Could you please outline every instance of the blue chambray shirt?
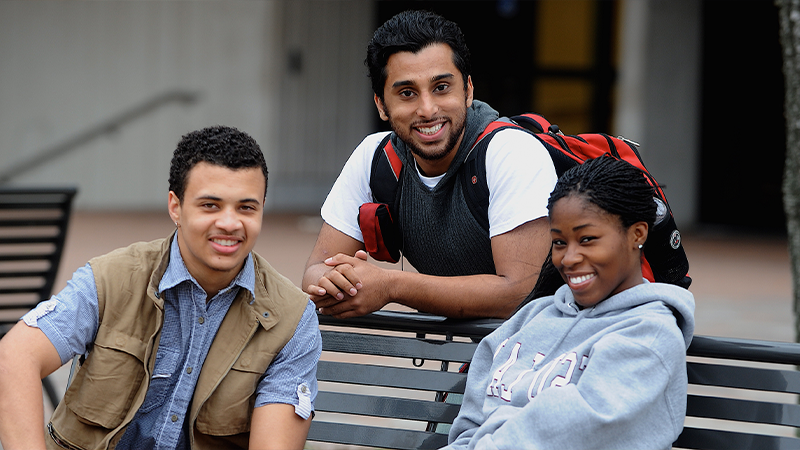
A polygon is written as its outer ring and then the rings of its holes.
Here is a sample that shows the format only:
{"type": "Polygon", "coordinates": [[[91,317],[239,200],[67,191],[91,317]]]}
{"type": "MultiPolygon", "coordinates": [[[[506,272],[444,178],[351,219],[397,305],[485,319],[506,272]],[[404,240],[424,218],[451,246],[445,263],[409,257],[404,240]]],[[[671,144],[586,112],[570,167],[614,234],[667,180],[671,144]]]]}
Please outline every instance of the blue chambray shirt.
{"type": "MultiPolygon", "coordinates": [[[[144,401],[119,443],[118,449],[143,448],[173,449],[189,447],[187,415],[196,383],[209,348],[223,319],[239,290],[244,289],[254,292],[255,274],[252,256],[248,255],[243,268],[230,285],[207,302],[205,292],[189,273],[180,255],[177,239],[173,239],[169,264],[159,284],[159,294],[164,300],[164,323],[149,388],[144,401]]],[[[305,419],[310,415],[317,390],[316,366],[321,350],[321,340],[313,304],[310,299],[293,337],[276,356],[258,386],[255,407],[271,403],[294,404],[296,413],[305,419]]],[[[24,316],[23,320],[30,326],[38,326],[52,342],[64,364],[77,354],[84,354],[88,345],[94,340],[98,325],[97,293],[91,266],[87,264],[76,272],[65,289],[24,316]]]]}

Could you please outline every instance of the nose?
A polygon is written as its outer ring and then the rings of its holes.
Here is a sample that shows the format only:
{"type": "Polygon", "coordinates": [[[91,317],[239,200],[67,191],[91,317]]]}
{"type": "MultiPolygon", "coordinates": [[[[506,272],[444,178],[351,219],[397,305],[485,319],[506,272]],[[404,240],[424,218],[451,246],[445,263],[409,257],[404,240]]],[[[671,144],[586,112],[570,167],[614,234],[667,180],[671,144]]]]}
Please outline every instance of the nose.
{"type": "Polygon", "coordinates": [[[417,115],[425,119],[429,119],[435,116],[438,112],[438,105],[435,100],[433,95],[429,92],[423,92],[420,96],[417,111],[417,115]]]}
{"type": "Polygon", "coordinates": [[[232,232],[237,231],[243,227],[242,223],[237,214],[234,208],[223,208],[220,212],[215,223],[218,228],[227,232],[232,232]]]}
{"type": "Polygon", "coordinates": [[[561,259],[561,265],[565,267],[571,267],[579,263],[583,258],[579,248],[576,246],[571,245],[567,245],[565,250],[561,259]]]}

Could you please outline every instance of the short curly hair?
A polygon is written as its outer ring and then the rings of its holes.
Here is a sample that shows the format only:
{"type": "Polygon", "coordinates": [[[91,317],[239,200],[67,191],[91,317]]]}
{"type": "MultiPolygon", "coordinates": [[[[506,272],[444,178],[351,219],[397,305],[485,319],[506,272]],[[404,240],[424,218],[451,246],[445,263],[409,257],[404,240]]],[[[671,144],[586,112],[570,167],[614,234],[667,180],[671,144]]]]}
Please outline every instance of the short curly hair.
{"type": "Polygon", "coordinates": [[[200,162],[205,162],[234,170],[246,168],[260,168],[265,178],[265,198],[268,178],[268,171],[263,154],[257,142],[249,135],[233,127],[223,126],[218,125],[191,132],[182,137],[175,150],[171,161],[169,177],[169,190],[175,193],[179,200],[183,201],[188,175],[191,169],[200,162]]]}

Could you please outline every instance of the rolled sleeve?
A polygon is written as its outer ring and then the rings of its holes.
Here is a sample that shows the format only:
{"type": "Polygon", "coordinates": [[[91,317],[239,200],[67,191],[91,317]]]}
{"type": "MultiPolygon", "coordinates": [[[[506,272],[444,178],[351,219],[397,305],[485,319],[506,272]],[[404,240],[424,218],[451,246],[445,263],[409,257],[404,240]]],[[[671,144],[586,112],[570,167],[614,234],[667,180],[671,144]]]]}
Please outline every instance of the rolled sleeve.
{"type": "Polygon", "coordinates": [[[322,345],[318,322],[313,303],[309,300],[302,317],[293,336],[278,354],[268,368],[258,387],[255,407],[259,407],[267,404],[278,403],[293,405],[298,416],[307,419],[314,410],[313,404],[317,394],[317,382],[316,375],[317,363],[321,354],[322,345]]]}
{"type": "Polygon", "coordinates": [[[23,316],[21,320],[31,327],[39,328],[55,347],[61,359],[61,363],[65,364],[76,355],[86,353],[88,345],[93,342],[96,335],[99,319],[97,292],[93,273],[90,265],[86,264],[75,272],[65,288],[50,299],[42,302],[29,312],[23,316]]]}

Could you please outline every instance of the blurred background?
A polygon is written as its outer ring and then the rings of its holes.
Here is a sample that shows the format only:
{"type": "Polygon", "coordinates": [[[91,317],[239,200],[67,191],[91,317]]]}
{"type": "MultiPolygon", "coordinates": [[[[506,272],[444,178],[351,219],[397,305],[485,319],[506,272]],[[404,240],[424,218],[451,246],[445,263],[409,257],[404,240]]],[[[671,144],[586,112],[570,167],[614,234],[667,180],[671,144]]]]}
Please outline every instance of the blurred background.
{"type": "Polygon", "coordinates": [[[298,284],[319,227],[319,208],[347,157],[366,134],[385,128],[376,113],[363,61],[366,45],[375,27],[399,11],[414,8],[431,9],[460,24],[472,53],[474,94],[507,116],[529,111],[541,113],[568,134],[603,131],[637,141],[647,167],[664,186],[692,264],[693,290],[698,298],[698,333],[793,340],[790,279],[780,187],[785,155],[784,90],[777,7],[767,0],[556,0],[393,1],[377,0],[182,0],[118,1],[4,0],[0,2],[0,184],[10,186],[77,186],[79,191],[57,288],[88,258],[136,240],[161,238],[172,228],[165,211],[169,160],[180,135],[212,124],[232,125],[252,135],[261,144],[270,170],[266,230],[259,245],[277,268],[298,284]]]}
{"type": "Polygon", "coordinates": [[[233,125],[253,135],[263,148],[271,172],[268,211],[316,212],[347,157],[365,135],[380,128],[363,62],[366,44],[375,28],[398,11],[411,8],[429,8],[460,24],[473,54],[475,95],[506,115],[530,111],[541,113],[568,134],[602,131],[637,141],[649,169],[665,187],[680,227],[723,226],[780,232],[785,227],[781,204],[780,183],[784,157],[783,87],[777,8],[765,0],[588,0],[382,1],[378,0],[118,1],[3,0],[0,4],[0,183],[11,185],[78,185],[76,205],[79,210],[161,210],[166,200],[168,163],[181,134],[213,124],[233,125]]]}

